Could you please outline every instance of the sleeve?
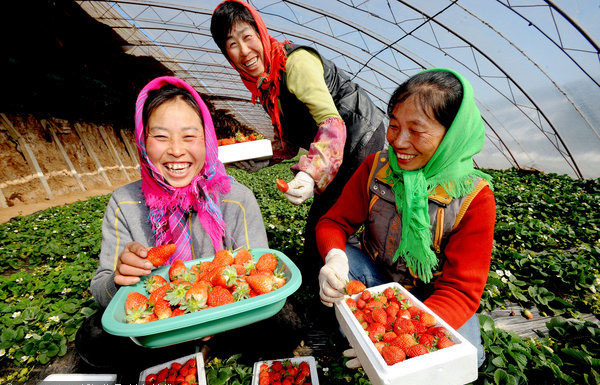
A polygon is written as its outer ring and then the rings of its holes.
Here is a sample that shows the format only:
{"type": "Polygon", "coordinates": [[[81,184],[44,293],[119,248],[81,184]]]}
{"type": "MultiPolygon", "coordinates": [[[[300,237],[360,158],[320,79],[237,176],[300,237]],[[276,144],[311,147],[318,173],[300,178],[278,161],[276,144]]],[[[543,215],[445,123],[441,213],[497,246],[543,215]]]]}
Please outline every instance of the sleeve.
{"type": "Polygon", "coordinates": [[[119,287],[115,284],[114,277],[117,259],[127,243],[133,240],[128,227],[127,222],[116,200],[113,195],[110,199],[105,212],[102,225],[102,241],[100,254],[99,265],[94,277],[92,279],[90,289],[95,300],[100,307],[105,308],[116,293],[119,287]]]}
{"type": "Polygon", "coordinates": [[[442,268],[442,275],[434,282],[434,293],[423,303],[457,330],[476,312],[480,305],[480,301],[487,279],[491,261],[496,213],[495,201],[493,193],[489,187],[484,187],[472,201],[463,218],[451,236],[444,250],[447,259],[442,268]]]}
{"type": "Polygon", "coordinates": [[[288,90],[307,106],[308,110],[318,126],[318,131],[309,149],[309,153],[301,157],[299,163],[291,169],[306,172],[314,178],[316,191],[323,192],[335,176],[343,160],[343,155],[346,138],[346,128],[325,82],[323,65],[318,55],[303,49],[298,49],[289,55],[286,65],[286,79],[288,90]]]}
{"type": "Polygon", "coordinates": [[[261,212],[255,197],[251,190],[242,185],[237,184],[240,193],[227,197],[223,200],[224,212],[226,209],[225,220],[228,234],[232,243],[230,248],[237,249],[243,247],[248,249],[255,248],[268,248],[268,243],[267,236],[261,212]]]}
{"type": "Polygon", "coordinates": [[[367,186],[371,168],[375,154],[370,154],[355,172],[346,185],[337,201],[319,221],[316,226],[316,240],[318,249],[323,259],[331,249],[336,248],[345,250],[347,239],[352,234],[367,220],[368,214],[369,197],[367,186]]]}

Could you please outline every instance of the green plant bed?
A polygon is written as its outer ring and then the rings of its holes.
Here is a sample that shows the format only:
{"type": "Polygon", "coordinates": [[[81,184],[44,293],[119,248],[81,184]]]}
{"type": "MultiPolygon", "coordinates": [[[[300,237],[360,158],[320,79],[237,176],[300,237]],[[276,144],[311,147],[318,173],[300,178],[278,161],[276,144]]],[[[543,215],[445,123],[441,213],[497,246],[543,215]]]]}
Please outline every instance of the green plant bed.
{"type": "MultiPolygon", "coordinates": [[[[574,180],[565,176],[515,170],[487,170],[493,175],[497,205],[497,221],[492,263],[480,310],[494,310],[509,301],[528,307],[536,306],[543,314],[575,318],[582,313],[600,314],[600,180],[574,180]]],[[[66,352],[84,318],[97,310],[89,291],[89,283],[96,269],[101,239],[101,225],[108,195],[14,219],[0,227],[0,383],[27,383],[33,369],[44,367],[66,352]]],[[[594,324],[569,321],[556,317],[548,325],[549,335],[526,339],[496,328],[491,320],[483,315],[480,319],[487,357],[477,384],[540,384],[592,384],[599,383],[600,331],[594,324]]],[[[296,160],[290,160],[252,174],[228,167],[228,172],[254,192],[262,212],[271,248],[281,250],[297,264],[304,243],[304,227],[309,205],[293,206],[274,185],[277,178],[291,180],[293,175],[289,168],[296,160]]],[[[369,384],[363,371],[346,369],[340,352],[347,346],[328,342],[313,354],[318,361],[323,384],[369,384]]],[[[207,365],[207,372],[216,384],[250,384],[251,364],[234,354],[227,357],[215,357],[207,365]]],[[[318,302],[318,292],[303,285],[290,299],[296,308],[318,302]]],[[[305,328],[313,328],[314,319],[307,321],[305,328]]]]}

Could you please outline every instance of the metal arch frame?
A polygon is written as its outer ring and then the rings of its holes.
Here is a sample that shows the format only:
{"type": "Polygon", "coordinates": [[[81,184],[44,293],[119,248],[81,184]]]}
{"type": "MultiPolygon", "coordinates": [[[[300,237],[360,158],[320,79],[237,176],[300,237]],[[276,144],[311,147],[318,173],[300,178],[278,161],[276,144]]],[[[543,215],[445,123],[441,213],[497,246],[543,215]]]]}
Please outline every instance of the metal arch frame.
{"type": "MultiPolygon", "coordinates": [[[[492,88],[505,97],[519,109],[526,117],[530,119],[535,126],[539,129],[554,146],[580,178],[582,178],[582,176],[578,166],[570,151],[553,125],[544,113],[534,101],[507,73],[507,72],[471,43],[455,32],[435,19],[435,15],[426,22],[424,24],[428,23],[429,21],[433,21],[469,45],[474,50],[491,63],[503,73],[507,80],[511,82],[530,102],[537,110],[541,117],[543,118],[553,131],[554,138],[549,138],[544,128],[540,126],[522,110],[515,100],[506,96],[483,78],[482,76],[482,80],[492,88]],[[558,147],[554,140],[558,139],[570,159],[572,164],[567,159],[562,149],[558,147]]],[[[150,1],[140,1],[124,0],[122,1],[118,0],[116,1],[107,1],[108,4],[115,3],[131,4],[146,7],[146,9],[157,7],[162,7],[176,10],[184,14],[188,12],[194,13],[195,11],[189,8],[183,9],[179,7],[168,4],[161,3],[150,1]]],[[[370,34],[362,30],[356,29],[358,33],[363,33],[367,36],[380,41],[382,44],[387,45],[386,49],[390,49],[404,56],[422,68],[426,68],[417,61],[411,56],[406,55],[404,51],[400,51],[388,43],[386,43],[376,38],[374,34],[370,34]]],[[[320,12],[315,9],[305,5],[300,5],[296,2],[292,0],[284,0],[284,2],[292,4],[296,6],[301,6],[313,13],[320,14],[324,17],[331,17],[320,12]]],[[[488,127],[490,127],[496,136],[510,155],[515,165],[519,167],[518,163],[502,139],[488,122],[488,127]]],[[[559,8],[554,5],[551,1],[547,0],[546,2],[551,7],[552,7],[564,17],[571,22],[578,31],[583,32],[580,28],[569,19],[559,8]]],[[[366,66],[371,70],[393,81],[390,77],[370,66],[365,65],[354,75],[357,76],[359,72],[363,71],[366,66]]],[[[191,47],[182,45],[178,46],[171,44],[170,47],[185,50],[199,50],[195,47],[191,47]]],[[[428,17],[425,13],[409,5],[402,1],[399,2],[412,9],[418,12],[423,16],[428,17]]],[[[343,56],[344,54],[334,47],[321,44],[321,45],[341,54],[343,56]]],[[[169,22],[163,20],[162,16],[157,14],[158,20],[166,26],[169,22]]],[[[194,31],[172,30],[175,32],[180,32],[194,35],[194,31]]],[[[134,18],[123,18],[122,20],[128,21],[128,22],[137,20],[134,18]]],[[[317,39],[302,37],[317,44],[317,39]]],[[[182,71],[187,71],[191,73],[198,72],[188,69],[182,68],[182,71]]],[[[451,55],[448,55],[456,61],[464,65],[468,68],[464,63],[462,63],[451,55]]],[[[332,39],[344,42],[343,41],[330,34],[332,39]]],[[[372,55],[369,61],[375,58],[379,54],[370,54],[372,55]]],[[[216,62],[213,66],[223,68],[229,68],[225,66],[219,66],[216,62]]],[[[196,28],[199,26],[191,20],[191,24],[196,28]]],[[[444,52],[444,48],[432,46],[444,52]]],[[[355,24],[347,24],[351,27],[356,28],[355,24]]],[[[204,36],[208,35],[197,32],[195,34],[200,34],[204,36]]],[[[224,77],[231,74],[223,73],[224,77]]],[[[469,68],[472,71],[479,76],[477,72],[469,68]]],[[[563,47],[560,48],[568,55],[563,47]]],[[[78,2],[84,2],[90,0],[82,0],[78,2]]],[[[170,19],[180,16],[178,14],[170,19]]],[[[350,56],[349,59],[357,61],[350,56]]],[[[131,28],[136,28],[134,23],[131,28]]],[[[216,50],[212,50],[212,52],[220,52],[216,50]]],[[[219,96],[216,92],[213,96],[219,96]]],[[[147,11],[144,9],[140,14],[147,11]]],[[[589,42],[591,40],[585,35],[589,42]]],[[[403,71],[398,68],[399,73],[403,71]]],[[[204,52],[209,52],[209,50],[204,50],[204,52]]],[[[374,83],[372,87],[377,87],[374,83]]],[[[197,12],[200,13],[207,14],[203,12],[197,12]]],[[[173,62],[177,63],[177,59],[173,62]]],[[[159,21],[152,21],[155,23],[159,21]]],[[[572,60],[576,61],[569,56],[572,60]]],[[[168,47],[165,43],[165,47],[168,47]]],[[[476,57],[474,61],[477,61],[476,57]]],[[[500,2],[500,0],[496,0],[500,2]]],[[[591,41],[592,45],[593,41],[591,41]]]]}
{"type": "MultiPolygon", "coordinates": [[[[544,119],[553,131],[555,137],[559,140],[567,154],[569,159],[565,155],[561,149],[548,136],[543,128],[537,125],[535,121],[525,113],[522,114],[531,121],[546,137],[559,153],[567,162],[576,174],[578,178],[583,179],[583,176],[573,156],[560,135],[554,126],[535,102],[525,91],[506,71],[491,58],[465,38],[433,17],[428,15],[423,11],[417,8],[403,0],[395,0],[398,2],[427,18],[427,22],[433,22],[445,29],[459,39],[467,44],[470,48],[474,50],[496,67],[530,102],[544,119]]],[[[445,54],[471,71],[498,93],[510,101],[522,112],[521,107],[501,92],[478,73],[465,64],[455,58],[440,47],[424,42],[425,43],[441,51],[445,54]]]]}

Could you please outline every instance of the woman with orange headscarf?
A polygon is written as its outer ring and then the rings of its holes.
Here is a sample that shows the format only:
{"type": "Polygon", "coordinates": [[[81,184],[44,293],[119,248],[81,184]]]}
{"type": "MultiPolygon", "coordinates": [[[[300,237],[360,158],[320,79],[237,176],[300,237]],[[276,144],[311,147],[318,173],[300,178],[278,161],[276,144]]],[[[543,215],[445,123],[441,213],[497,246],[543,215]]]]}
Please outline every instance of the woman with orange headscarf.
{"type": "Polygon", "coordinates": [[[213,38],[234,69],[238,71],[245,86],[251,91],[253,102],[259,101],[270,116],[275,128],[274,161],[295,157],[300,147],[308,150],[292,168],[296,175],[284,197],[297,206],[316,194],[307,219],[306,231],[305,262],[318,265],[319,258],[314,239],[314,228],[318,220],[335,202],[347,181],[367,155],[382,149],[385,141],[385,114],[373,104],[365,92],[332,62],[323,58],[311,47],[294,45],[287,41],[282,43],[271,37],[259,13],[246,2],[239,0],[226,0],[217,6],[211,19],[211,31],[213,38]]]}

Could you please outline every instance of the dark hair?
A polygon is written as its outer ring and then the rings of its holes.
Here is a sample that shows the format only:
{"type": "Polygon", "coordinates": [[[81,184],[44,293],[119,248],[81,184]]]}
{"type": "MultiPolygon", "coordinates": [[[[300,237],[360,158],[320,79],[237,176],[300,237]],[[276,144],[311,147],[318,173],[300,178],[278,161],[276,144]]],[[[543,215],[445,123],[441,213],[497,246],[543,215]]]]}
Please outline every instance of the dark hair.
{"type": "Polygon", "coordinates": [[[176,86],[172,84],[168,84],[160,88],[152,90],[148,92],[148,95],[143,108],[142,120],[146,130],[149,117],[159,106],[168,101],[173,100],[176,98],[180,98],[196,111],[203,124],[202,114],[198,104],[191,93],[187,90],[176,86]]]}
{"type": "Polygon", "coordinates": [[[250,24],[258,34],[258,28],[252,15],[248,9],[242,4],[232,1],[225,1],[215,10],[211,18],[211,24],[210,28],[213,39],[224,55],[227,57],[226,49],[225,45],[229,34],[235,23],[244,22],[250,24]]]}
{"type": "Polygon", "coordinates": [[[449,128],[455,118],[462,101],[463,95],[463,89],[460,80],[450,72],[446,71],[430,71],[420,73],[408,79],[397,88],[392,95],[388,104],[387,114],[390,118],[394,109],[397,104],[402,102],[412,95],[415,95],[416,101],[420,106],[428,117],[436,120],[447,129],[449,128]]]}

